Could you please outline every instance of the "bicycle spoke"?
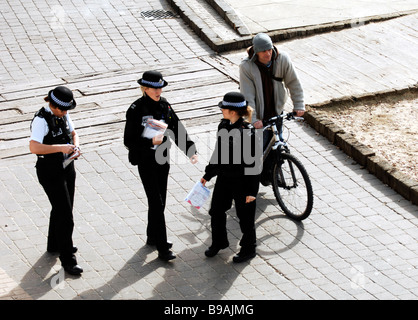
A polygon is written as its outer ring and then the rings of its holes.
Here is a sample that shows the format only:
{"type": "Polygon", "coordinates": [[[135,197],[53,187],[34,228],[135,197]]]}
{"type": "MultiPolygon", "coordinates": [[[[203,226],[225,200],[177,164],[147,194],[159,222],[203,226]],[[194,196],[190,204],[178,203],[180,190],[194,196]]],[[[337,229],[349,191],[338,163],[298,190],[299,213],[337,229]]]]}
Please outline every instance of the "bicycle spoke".
{"type": "Polygon", "coordinates": [[[310,181],[302,164],[292,155],[288,154],[283,154],[284,160],[280,165],[276,165],[274,172],[274,178],[273,189],[280,206],[287,215],[296,220],[303,220],[309,215],[312,208],[313,196],[310,181]]]}

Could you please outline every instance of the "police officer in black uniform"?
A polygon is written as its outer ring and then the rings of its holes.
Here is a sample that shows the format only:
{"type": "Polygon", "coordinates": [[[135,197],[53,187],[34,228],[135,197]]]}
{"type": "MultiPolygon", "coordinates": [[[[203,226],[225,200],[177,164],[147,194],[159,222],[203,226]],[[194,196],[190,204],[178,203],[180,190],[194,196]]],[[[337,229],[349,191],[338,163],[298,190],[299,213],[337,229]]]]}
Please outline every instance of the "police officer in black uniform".
{"type": "Polygon", "coordinates": [[[70,158],[76,158],[80,155],[79,140],[68,111],[77,107],[71,90],[63,86],[59,86],[49,92],[45,100],[49,104],[38,111],[33,118],[31,125],[31,134],[29,146],[31,152],[37,155],[36,171],[38,178],[48,197],[52,207],[49,224],[47,252],[59,252],[61,264],[66,272],[73,275],[79,275],[84,271],[77,263],[75,255],[77,248],[73,246],[72,235],[74,227],[73,212],[76,173],[74,167],[74,163],[70,158]]]}
{"type": "Polygon", "coordinates": [[[126,123],[124,133],[124,144],[129,151],[128,156],[130,163],[137,166],[148,200],[147,245],[156,245],[160,259],[167,261],[177,258],[171,250],[172,243],[167,240],[167,236],[164,212],[166,203],[167,184],[170,165],[169,156],[170,141],[167,136],[171,137],[179,148],[189,157],[192,163],[197,162],[196,148],[194,142],[189,139],[187,132],[167,100],[161,96],[162,88],[168,84],[163,78],[160,72],[154,71],[146,71],[138,82],[144,95],[130,106],[126,113],[126,123]],[[165,122],[168,126],[164,135],[158,135],[152,138],[148,138],[143,135],[148,119],[153,119],[165,122]]]}
{"type": "Polygon", "coordinates": [[[262,144],[261,139],[257,139],[254,127],[243,118],[251,118],[252,108],[248,104],[243,95],[237,92],[228,92],[219,104],[224,117],[218,126],[217,143],[209,164],[205,167],[205,173],[201,181],[203,185],[217,175],[209,213],[211,217],[212,239],[212,244],[205,252],[206,257],[214,257],[220,250],[229,247],[226,225],[226,213],[231,207],[234,200],[237,215],[242,233],[240,244],[241,248],[240,252],[233,257],[233,261],[237,263],[246,261],[256,256],[256,237],[255,224],[256,198],[259,187],[259,175],[261,171],[262,144]]]}

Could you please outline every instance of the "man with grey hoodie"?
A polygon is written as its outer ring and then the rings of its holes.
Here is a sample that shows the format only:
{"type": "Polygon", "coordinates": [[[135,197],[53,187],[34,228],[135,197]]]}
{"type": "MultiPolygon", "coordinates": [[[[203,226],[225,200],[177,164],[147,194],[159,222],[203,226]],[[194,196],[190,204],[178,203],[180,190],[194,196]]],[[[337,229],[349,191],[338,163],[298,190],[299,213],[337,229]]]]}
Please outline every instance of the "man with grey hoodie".
{"type": "MultiPolygon", "coordinates": [[[[256,129],[263,129],[263,120],[267,120],[282,113],[289,93],[293,103],[293,110],[299,117],[303,116],[305,109],[303,90],[290,58],[285,52],[281,51],[274,47],[271,39],[266,33],[259,33],[253,39],[253,45],[247,49],[248,56],[240,63],[240,90],[248,103],[254,110],[252,114],[251,122],[256,129]]],[[[271,152],[263,164],[263,170],[260,177],[260,182],[265,186],[271,185],[272,156],[271,152]]],[[[263,132],[263,150],[266,148],[272,136],[271,130],[267,130],[263,132]]]]}
{"type": "Polygon", "coordinates": [[[248,102],[254,109],[253,115],[251,121],[255,128],[259,129],[263,127],[262,121],[282,113],[289,91],[293,104],[294,110],[298,116],[302,116],[305,110],[303,90],[290,58],[287,53],[280,51],[274,46],[270,37],[264,33],[259,33],[254,37],[252,46],[247,49],[248,55],[240,64],[240,90],[248,102]]]}

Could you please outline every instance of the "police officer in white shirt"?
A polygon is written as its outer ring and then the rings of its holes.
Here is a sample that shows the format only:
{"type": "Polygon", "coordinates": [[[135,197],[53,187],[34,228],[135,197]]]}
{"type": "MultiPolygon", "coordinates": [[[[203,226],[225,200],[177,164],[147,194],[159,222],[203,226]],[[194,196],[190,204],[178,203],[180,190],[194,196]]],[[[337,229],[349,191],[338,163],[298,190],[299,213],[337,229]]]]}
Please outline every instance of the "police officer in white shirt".
{"type": "Polygon", "coordinates": [[[50,217],[47,248],[48,252],[59,252],[62,265],[65,271],[73,275],[79,275],[84,271],[77,263],[75,255],[77,248],[73,246],[72,235],[74,227],[73,214],[73,208],[76,174],[73,159],[80,157],[79,139],[67,110],[77,107],[71,90],[63,86],[59,86],[49,92],[45,100],[49,104],[36,112],[31,124],[31,135],[29,144],[30,152],[37,155],[36,171],[38,178],[48,197],[52,207],[50,217]]]}

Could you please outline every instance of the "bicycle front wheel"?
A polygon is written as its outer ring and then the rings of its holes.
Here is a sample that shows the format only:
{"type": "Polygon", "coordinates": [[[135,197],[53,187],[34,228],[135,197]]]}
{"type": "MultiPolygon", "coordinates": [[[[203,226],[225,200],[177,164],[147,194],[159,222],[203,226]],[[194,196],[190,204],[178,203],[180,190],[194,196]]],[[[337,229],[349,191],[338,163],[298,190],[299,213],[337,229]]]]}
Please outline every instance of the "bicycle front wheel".
{"type": "Polygon", "coordinates": [[[287,216],[295,220],[300,221],[306,219],[311,213],[313,205],[313,193],[311,181],[305,168],[301,162],[294,156],[288,153],[283,153],[280,155],[281,160],[275,162],[273,170],[273,190],[276,198],[281,208],[287,216]]]}

